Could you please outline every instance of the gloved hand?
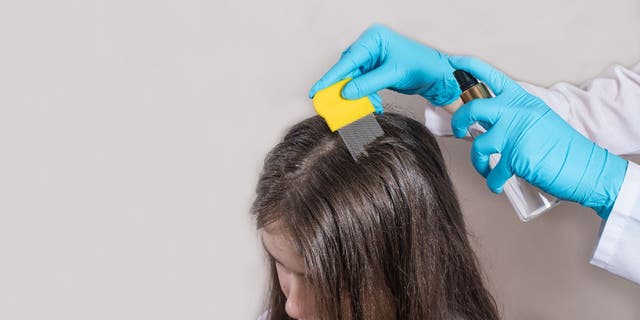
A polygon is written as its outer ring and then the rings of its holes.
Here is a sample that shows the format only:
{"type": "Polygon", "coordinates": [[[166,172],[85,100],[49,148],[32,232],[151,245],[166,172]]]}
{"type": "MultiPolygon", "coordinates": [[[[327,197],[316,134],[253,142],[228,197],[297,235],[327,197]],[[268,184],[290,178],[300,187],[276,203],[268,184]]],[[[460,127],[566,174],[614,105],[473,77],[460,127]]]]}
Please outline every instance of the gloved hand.
{"type": "Polygon", "coordinates": [[[607,218],[614,204],[626,173],[627,161],[598,146],[575,130],[540,99],[528,93],[515,82],[489,65],[477,59],[466,57],[452,57],[448,60],[454,68],[467,71],[490,87],[496,96],[488,99],[475,99],[464,105],[454,113],[451,123],[454,135],[459,138],[466,135],[467,127],[475,122],[487,124],[488,131],[478,136],[473,143],[471,157],[475,169],[486,178],[489,188],[496,193],[500,193],[505,182],[514,174],[528,181],[539,188],[561,199],[573,201],[594,209],[603,219],[607,218]],[[494,153],[500,153],[501,157],[494,169],[489,168],[489,156],[494,153]]]}
{"type": "MultiPolygon", "coordinates": [[[[429,100],[433,104],[439,106],[446,105],[457,99],[460,94],[460,89],[452,73],[454,69],[448,64],[447,55],[412,40],[406,38],[381,25],[374,25],[369,28],[349,47],[343,52],[339,61],[311,88],[309,96],[313,97],[316,92],[347,77],[354,78],[343,88],[342,96],[347,99],[355,99],[376,94],[377,91],[388,88],[401,93],[410,94],[418,94],[429,100]]],[[[381,108],[381,105],[375,107],[381,108]]]]}

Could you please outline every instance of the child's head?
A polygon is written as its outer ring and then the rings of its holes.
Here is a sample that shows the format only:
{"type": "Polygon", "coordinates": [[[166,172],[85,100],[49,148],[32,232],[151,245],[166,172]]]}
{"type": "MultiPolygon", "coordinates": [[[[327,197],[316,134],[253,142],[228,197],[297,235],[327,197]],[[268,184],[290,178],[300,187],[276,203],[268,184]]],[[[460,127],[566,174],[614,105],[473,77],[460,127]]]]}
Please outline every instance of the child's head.
{"type": "Polygon", "coordinates": [[[252,207],[270,260],[272,284],[269,299],[270,319],[474,319],[494,319],[498,317],[494,302],[482,283],[475,256],[469,244],[462,215],[435,138],[422,124],[398,114],[384,114],[375,116],[386,134],[367,145],[356,163],[349,153],[339,135],[330,131],[322,118],[316,116],[305,120],[292,127],[266,157],[257,188],[257,197],[252,207]]]}

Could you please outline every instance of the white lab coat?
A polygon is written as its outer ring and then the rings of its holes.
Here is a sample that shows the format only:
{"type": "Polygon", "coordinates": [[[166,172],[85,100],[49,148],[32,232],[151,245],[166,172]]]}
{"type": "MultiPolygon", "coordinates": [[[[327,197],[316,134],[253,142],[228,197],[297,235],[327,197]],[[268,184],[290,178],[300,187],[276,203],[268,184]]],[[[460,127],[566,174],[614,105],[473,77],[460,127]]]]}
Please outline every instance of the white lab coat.
{"type": "MultiPolygon", "coordinates": [[[[599,145],[618,155],[640,155],[640,63],[631,68],[615,65],[582,86],[576,86],[566,83],[559,83],[549,88],[545,88],[525,83],[520,83],[526,90],[542,99],[557,113],[574,128],[599,145]]],[[[607,221],[603,221],[599,239],[590,262],[594,265],[639,284],[640,284],[640,165],[630,161],[625,177],[616,201],[607,221]]],[[[426,125],[435,135],[451,135],[450,116],[446,111],[429,106],[426,111],[426,125]]]]}

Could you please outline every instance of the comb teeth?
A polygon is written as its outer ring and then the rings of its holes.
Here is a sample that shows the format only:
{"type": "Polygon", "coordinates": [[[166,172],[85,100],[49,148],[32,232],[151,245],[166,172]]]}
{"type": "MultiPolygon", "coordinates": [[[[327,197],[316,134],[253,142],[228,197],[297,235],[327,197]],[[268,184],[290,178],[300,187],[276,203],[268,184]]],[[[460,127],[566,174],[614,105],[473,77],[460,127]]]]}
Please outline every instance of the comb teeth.
{"type": "Polygon", "coordinates": [[[355,160],[364,151],[364,147],[378,137],[384,135],[384,132],[377,121],[373,114],[369,114],[337,130],[340,135],[351,155],[355,160]]]}

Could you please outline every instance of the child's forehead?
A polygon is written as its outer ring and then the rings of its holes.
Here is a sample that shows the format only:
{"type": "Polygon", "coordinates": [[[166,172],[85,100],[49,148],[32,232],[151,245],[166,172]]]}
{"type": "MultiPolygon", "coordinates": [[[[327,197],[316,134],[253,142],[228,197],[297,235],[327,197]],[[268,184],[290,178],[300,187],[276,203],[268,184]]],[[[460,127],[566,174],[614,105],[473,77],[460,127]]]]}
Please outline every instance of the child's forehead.
{"type": "Polygon", "coordinates": [[[284,226],[280,220],[276,220],[267,224],[262,228],[264,233],[265,232],[275,236],[278,235],[286,236],[284,230],[284,226]]]}
{"type": "Polygon", "coordinates": [[[268,228],[265,226],[262,231],[262,240],[265,250],[277,261],[291,271],[299,273],[304,273],[305,270],[303,257],[297,251],[294,243],[287,233],[282,231],[282,229],[275,226],[268,228]]]}
{"type": "Polygon", "coordinates": [[[281,252],[289,253],[289,251],[295,253],[295,243],[288,232],[285,226],[277,221],[265,225],[262,229],[261,232],[262,241],[266,248],[272,253],[271,249],[275,249],[281,252]]]}

